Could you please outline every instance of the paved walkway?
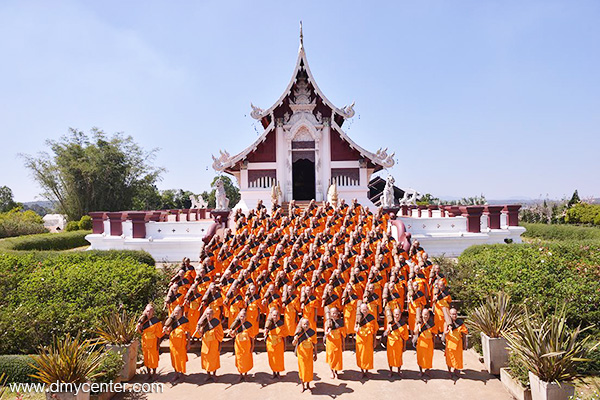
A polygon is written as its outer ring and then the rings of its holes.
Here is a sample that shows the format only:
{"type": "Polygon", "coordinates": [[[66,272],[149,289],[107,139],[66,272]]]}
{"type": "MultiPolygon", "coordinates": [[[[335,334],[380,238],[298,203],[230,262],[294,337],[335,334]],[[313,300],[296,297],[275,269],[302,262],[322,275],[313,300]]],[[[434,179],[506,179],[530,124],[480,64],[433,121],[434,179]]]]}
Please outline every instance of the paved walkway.
{"type": "MultiPolygon", "coordinates": [[[[200,356],[190,352],[187,367],[187,376],[185,382],[173,386],[167,383],[173,376],[169,353],[161,353],[159,371],[161,375],[159,382],[165,382],[163,394],[150,394],[140,397],[150,399],[224,399],[267,400],[271,399],[282,400],[305,399],[313,396],[322,398],[365,399],[384,399],[389,398],[418,400],[422,399],[449,400],[453,399],[476,400],[508,400],[513,398],[504,389],[499,379],[488,374],[474,351],[466,351],[464,355],[464,365],[465,369],[461,378],[457,380],[452,380],[446,370],[442,350],[435,350],[431,379],[426,381],[419,378],[415,351],[409,350],[404,353],[404,370],[402,378],[389,378],[387,372],[386,351],[376,351],[375,356],[376,370],[371,371],[370,379],[362,381],[360,371],[356,368],[355,354],[351,351],[344,352],[344,366],[349,369],[344,371],[337,380],[331,378],[324,352],[320,352],[315,367],[315,377],[311,385],[313,391],[301,393],[297,369],[297,360],[292,352],[285,352],[285,361],[286,371],[279,382],[272,379],[266,353],[262,352],[254,355],[254,369],[248,382],[237,383],[239,376],[235,368],[233,354],[229,352],[221,355],[221,365],[217,383],[205,383],[206,374],[201,368],[200,356]]],[[[119,395],[114,399],[125,399],[133,397],[119,395]]],[[[142,377],[137,376],[135,381],[141,381],[142,377]]]]}

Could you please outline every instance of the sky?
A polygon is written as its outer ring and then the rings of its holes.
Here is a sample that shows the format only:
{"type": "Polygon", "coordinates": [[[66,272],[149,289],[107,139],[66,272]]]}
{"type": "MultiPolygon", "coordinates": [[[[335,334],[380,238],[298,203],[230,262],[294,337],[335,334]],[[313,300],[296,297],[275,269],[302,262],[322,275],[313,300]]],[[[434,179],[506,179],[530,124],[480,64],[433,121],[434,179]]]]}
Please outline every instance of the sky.
{"type": "Polygon", "coordinates": [[[94,126],[108,133],[123,132],[147,149],[160,148],[155,164],[166,168],[159,189],[180,188],[198,193],[208,189],[214,175],[211,156],[224,148],[234,155],[252,143],[263,130],[250,116],[250,102],[267,109],[279,98],[289,82],[298,55],[300,19],[304,25],[304,43],[311,71],[321,90],[338,108],[355,101],[356,116],[345,126],[347,134],[362,147],[374,151],[383,146],[396,154],[397,164],[387,172],[393,175],[398,186],[447,198],[484,194],[489,199],[568,197],[577,188],[581,197],[600,195],[600,1],[380,1],[175,1],[0,1],[0,133],[3,147],[0,159],[0,186],[10,186],[17,201],[41,200],[40,190],[19,155],[47,151],[46,141],[67,134],[70,127],[88,132],[94,126]]]}

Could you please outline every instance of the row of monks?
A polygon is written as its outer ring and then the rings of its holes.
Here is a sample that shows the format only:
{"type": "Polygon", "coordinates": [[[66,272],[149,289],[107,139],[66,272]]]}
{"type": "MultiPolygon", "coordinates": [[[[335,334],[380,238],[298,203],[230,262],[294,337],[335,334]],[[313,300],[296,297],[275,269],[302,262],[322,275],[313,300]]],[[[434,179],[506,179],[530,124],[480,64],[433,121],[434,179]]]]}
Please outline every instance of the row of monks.
{"type": "Polygon", "coordinates": [[[176,373],[174,381],[182,380],[186,371],[187,352],[192,341],[201,339],[201,362],[208,375],[207,379],[216,380],[216,372],[220,367],[220,347],[225,337],[234,338],[235,364],[243,381],[252,367],[255,340],[265,340],[269,363],[275,378],[283,371],[286,340],[294,344],[303,391],[309,387],[317,354],[317,330],[322,328],[327,360],[334,378],[343,368],[342,357],[347,337],[355,341],[357,364],[365,376],[373,366],[373,356],[379,328],[383,327],[380,340],[386,348],[390,375],[396,367],[399,374],[407,341],[412,337],[421,374],[427,375],[432,366],[435,337],[439,335],[445,344],[445,356],[448,370],[458,374],[462,368],[462,355],[467,329],[452,308],[446,278],[437,265],[431,262],[417,241],[398,243],[391,234],[390,216],[380,209],[374,214],[356,202],[318,205],[313,201],[303,210],[291,201],[287,216],[279,206],[270,213],[261,203],[246,215],[238,210],[234,216],[235,230],[227,229],[220,235],[214,235],[201,250],[201,264],[195,268],[186,258],[171,281],[164,305],[170,315],[164,324],[155,317],[153,305],[148,305],[139,321],[145,365],[152,376],[156,374],[159,341],[168,336],[172,363],[176,373]]]}

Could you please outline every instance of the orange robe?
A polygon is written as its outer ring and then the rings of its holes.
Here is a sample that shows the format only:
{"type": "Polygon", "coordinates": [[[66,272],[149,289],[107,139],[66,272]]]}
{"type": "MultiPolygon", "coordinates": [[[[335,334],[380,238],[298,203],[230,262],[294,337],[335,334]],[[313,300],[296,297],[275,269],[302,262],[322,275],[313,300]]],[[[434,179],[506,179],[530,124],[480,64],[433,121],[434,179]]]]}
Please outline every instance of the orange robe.
{"type": "Polygon", "coordinates": [[[268,359],[270,367],[273,372],[281,372],[285,370],[284,363],[285,339],[287,335],[287,330],[283,319],[279,319],[276,323],[274,327],[273,326],[269,329],[266,341],[266,347],[268,355],[268,359]]]}
{"type": "Polygon", "coordinates": [[[252,324],[246,320],[242,326],[238,327],[234,345],[235,353],[235,363],[236,367],[241,374],[247,373],[249,371],[253,368],[252,339],[253,339],[252,330],[252,324]]]}
{"type": "Polygon", "coordinates": [[[284,312],[284,318],[286,329],[288,335],[292,335],[296,331],[297,323],[297,317],[299,306],[299,300],[298,296],[294,294],[293,297],[285,307],[284,312]]]}
{"type": "Polygon", "coordinates": [[[246,313],[246,320],[252,324],[252,327],[250,328],[252,337],[256,337],[259,332],[259,326],[260,306],[259,302],[261,297],[256,293],[250,300],[251,301],[247,304],[246,313]]]}
{"type": "Polygon", "coordinates": [[[224,334],[221,323],[217,318],[213,318],[208,324],[208,330],[204,332],[202,337],[201,358],[202,368],[209,372],[213,372],[220,368],[220,345],[223,339],[224,334]]]}
{"type": "Polygon", "coordinates": [[[463,335],[468,335],[468,329],[462,321],[457,320],[456,322],[452,324],[452,332],[445,335],[446,339],[446,344],[445,355],[447,366],[453,368],[460,370],[463,369],[463,335]]]}
{"type": "Polygon", "coordinates": [[[297,352],[299,372],[299,377],[303,383],[311,382],[313,379],[313,368],[314,364],[313,357],[313,349],[317,342],[317,337],[316,332],[310,328],[299,336],[297,347],[297,352]]]}
{"type": "Polygon", "coordinates": [[[346,328],[344,325],[344,320],[341,319],[337,321],[333,321],[333,325],[331,331],[326,338],[326,361],[332,370],[337,371],[341,371],[343,368],[343,342],[346,335],[346,328]]]}
{"type": "Polygon", "coordinates": [[[147,368],[154,369],[158,368],[159,356],[159,340],[162,336],[163,324],[158,318],[153,317],[142,326],[142,347],[144,362],[144,364],[147,368]]]}
{"type": "Polygon", "coordinates": [[[346,327],[347,334],[355,334],[356,311],[356,307],[358,300],[357,296],[353,294],[351,301],[347,303],[344,307],[344,323],[346,327]]]}
{"type": "Polygon", "coordinates": [[[359,322],[359,328],[356,334],[356,358],[358,367],[364,370],[368,370],[373,369],[374,345],[374,338],[378,328],[377,322],[375,318],[372,314],[368,314],[363,320],[359,322]]]}
{"type": "Polygon", "coordinates": [[[410,331],[414,331],[415,327],[416,319],[416,314],[417,308],[423,309],[427,302],[425,296],[420,290],[419,292],[415,293],[412,298],[408,305],[409,317],[408,322],[410,331]]]}
{"type": "Polygon", "coordinates": [[[423,369],[428,369],[432,368],[432,363],[434,347],[434,342],[433,335],[434,337],[435,325],[431,318],[422,326],[420,330],[417,342],[417,349],[416,347],[418,365],[423,369]]]}
{"type": "Polygon", "coordinates": [[[401,367],[403,363],[404,342],[409,339],[409,330],[406,323],[397,324],[393,321],[392,326],[392,330],[389,332],[387,342],[387,358],[389,367],[401,367]]]}
{"type": "Polygon", "coordinates": [[[186,335],[187,331],[188,319],[183,315],[178,321],[174,322],[173,329],[170,334],[169,341],[170,353],[172,365],[176,372],[186,373],[186,364],[188,360],[187,353],[187,339],[186,335]]]}
{"type": "Polygon", "coordinates": [[[316,330],[317,329],[316,324],[316,314],[318,305],[320,305],[317,298],[313,295],[311,295],[308,300],[308,301],[302,310],[302,317],[308,319],[311,329],[316,330]]]}

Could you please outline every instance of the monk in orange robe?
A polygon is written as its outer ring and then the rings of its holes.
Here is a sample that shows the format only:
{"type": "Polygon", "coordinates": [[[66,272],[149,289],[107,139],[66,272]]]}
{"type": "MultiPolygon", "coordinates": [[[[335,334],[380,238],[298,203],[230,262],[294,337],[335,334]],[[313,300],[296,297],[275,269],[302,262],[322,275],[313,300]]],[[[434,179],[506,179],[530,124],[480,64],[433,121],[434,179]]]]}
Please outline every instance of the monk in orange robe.
{"type": "Polygon", "coordinates": [[[405,343],[409,337],[409,330],[406,320],[407,314],[406,312],[403,319],[403,314],[399,308],[395,308],[392,313],[394,318],[388,323],[386,332],[384,334],[387,338],[387,356],[389,368],[389,376],[393,376],[393,369],[395,366],[398,370],[398,375],[400,375],[403,362],[403,354],[405,347],[405,343]]]}
{"type": "Polygon", "coordinates": [[[156,379],[156,370],[158,366],[159,358],[159,350],[160,340],[162,337],[163,324],[154,314],[154,308],[152,304],[148,304],[139,320],[136,328],[139,333],[141,333],[144,364],[146,366],[149,379],[156,379]]]}
{"type": "Polygon", "coordinates": [[[314,363],[317,359],[317,347],[316,349],[317,337],[316,332],[310,327],[310,323],[308,319],[302,318],[299,323],[295,334],[292,343],[296,348],[296,353],[298,358],[299,374],[302,384],[302,392],[310,388],[310,383],[313,379],[313,369],[314,363]]]}
{"type": "Polygon", "coordinates": [[[429,371],[432,367],[434,345],[435,325],[429,309],[425,308],[422,312],[422,322],[416,325],[415,336],[416,334],[416,344],[417,360],[420,372],[420,376],[429,375],[429,371]]]}
{"type": "Polygon", "coordinates": [[[356,330],[356,353],[357,365],[360,368],[364,378],[368,377],[368,370],[373,369],[374,345],[375,335],[378,329],[377,321],[374,315],[370,312],[367,304],[363,303],[360,305],[356,319],[355,332],[356,330]]]}
{"type": "Polygon", "coordinates": [[[286,327],[286,331],[289,336],[296,331],[297,325],[297,315],[299,311],[300,303],[300,299],[298,295],[292,292],[294,289],[292,285],[284,285],[284,292],[282,300],[284,309],[284,322],[286,327]]]}
{"type": "Polygon", "coordinates": [[[344,325],[346,326],[347,334],[351,335],[355,333],[355,326],[357,311],[358,296],[355,292],[352,284],[348,283],[342,295],[342,299],[344,318],[344,325]]]}
{"type": "Polygon", "coordinates": [[[220,350],[222,341],[224,337],[224,334],[220,319],[215,317],[215,311],[210,307],[205,310],[205,311],[202,317],[199,321],[193,336],[197,335],[202,339],[201,358],[202,368],[206,370],[208,375],[206,380],[216,382],[216,372],[220,367],[220,350]]]}
{"type": "Polygon", "coordinates": [[[240,381],[245,381],[247,378],[247,374],[253,367],[253,354],[254,344],[253,327],[251,323],[246,320],[246,309],[241,309],[231,327],[229,333],[230,336],[235,338],[234,348],[235,350],[235,364],[240,374],[240,381]]]}
{"type": "Polygon", "coordinates": [[[273,378],[281,378],[280,372],[285,370],[284,364],[285,338],[287,335],[286,327],[283,318],[281,318],[277,307],[272,307],[265,323],[265,327],[263,333],[266,343],[269,365],[273,372],[273,378]]]}
{"type": "Polygon", "coordinates": [[[468,330],[463,321],[457,318],[458,314],[456,308],[450,308],[450,316],[453,322],[445,328],[443,338],[446,344],[445,351],[445,355],[448,371],[452,373],[451,369],[454,368],[454,375],[458,377],[463,367],[463,349],[466,348],[466,339],[468,332],[468,330]]]}
{"type": "Polygon", "coordinates": [[[332,372],[332,378],[338,378],[338,372],[343,369],[343,354],[346,331],[344,324],[344,318],[336,307],[329,309],[326,313],[325,331],[326,361],[332,372]]]}
{"type": "Polygon", "coordinates": [[[190,344],[189,339],[190,334],[187,328],[188,321],[187,317],[183,314],[183,308],[180,306],[176,306],[170,316],[165,323],[163,330],[163,335],[169,335],[171,362],[176,374],[171,381],[172,385],[179,381],[183,381],[186,370],[186,364],[188,360],[187,353],[190,344]]]}

